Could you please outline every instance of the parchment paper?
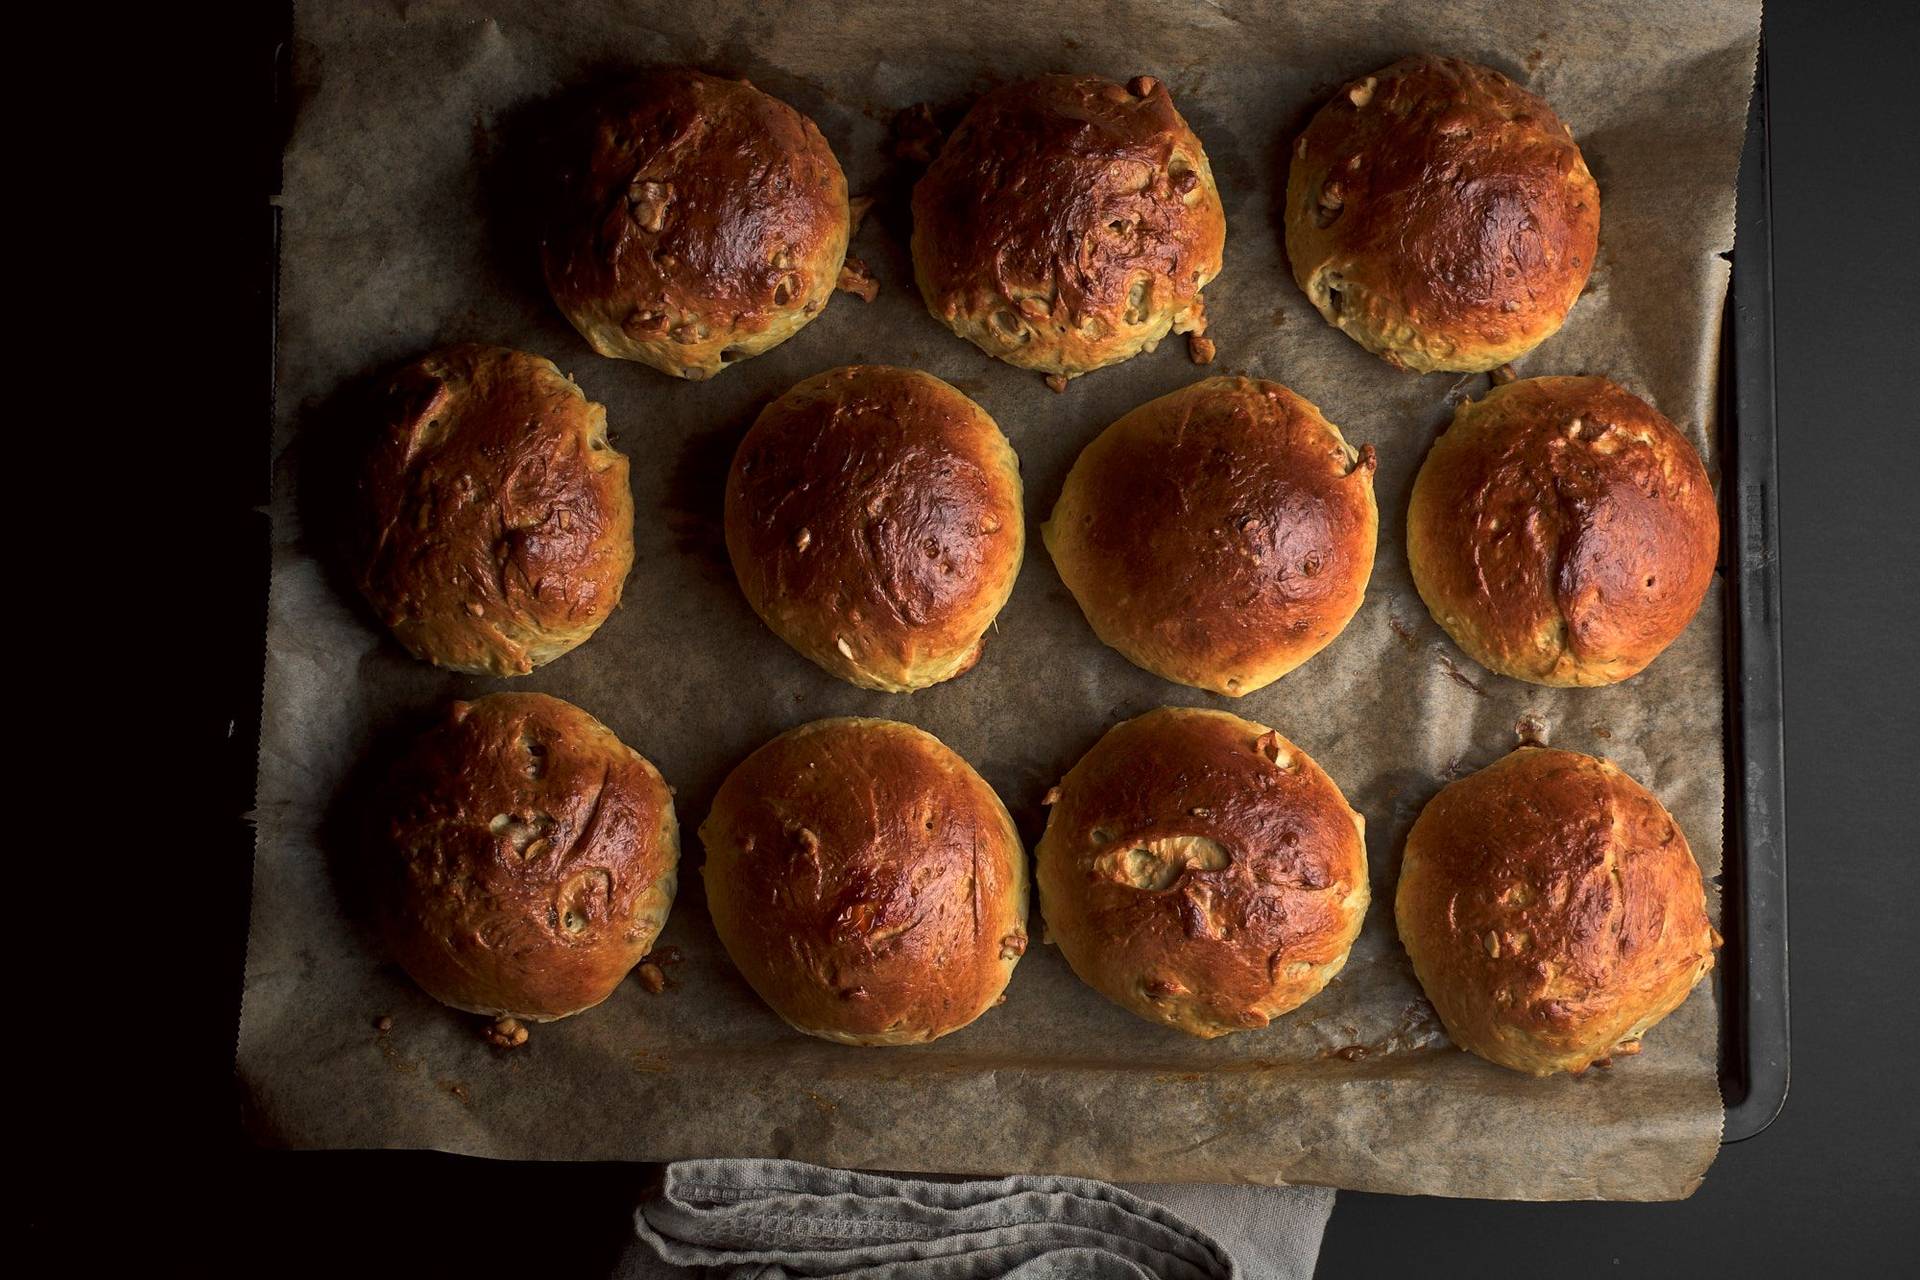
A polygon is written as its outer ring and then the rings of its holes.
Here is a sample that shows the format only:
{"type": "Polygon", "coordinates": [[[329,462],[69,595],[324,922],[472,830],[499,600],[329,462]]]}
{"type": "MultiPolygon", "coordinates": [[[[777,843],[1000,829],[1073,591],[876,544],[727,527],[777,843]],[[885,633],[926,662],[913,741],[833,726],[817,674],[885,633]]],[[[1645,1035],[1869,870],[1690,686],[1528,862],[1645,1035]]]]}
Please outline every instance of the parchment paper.
{"type": "Polygon", "coordinates": [[[1450,1048],[1413,979],[1390,920],[1396,858],[1411,820],[1441,784],[1512,749],[1517,721],[1536,716],[1558,745],[1609,755],[1671,807],[1710,876],[1721,865],[1723,772],[1720,592],[1651,670],[1615,689],[1553,692],[1485,674],[1450,646],[1412,591],[1402,546],[1413,471],[1456,397],[1487,382],[1398,373],[1319,320],[1285,271],[1274,210],[1292,135],[1340,81],[1417,50],[1451,53],[1497,66],[1546,96],[1574,129],[1603,192],[1601,249],[1590,292],[1521,373],[1605,373],[1654,401],[1715,461],[1713,387],[1736,169],[1760,19],[1756,2],[1401,5],[1325,0],[1290,5],[1129,3],[548,3],[300,5],[292,54],[298,105],[285,158],[272,583],[250,947],[238,1061],[252,1132],[289,1146],[421,1146],[500,1157],[598,1159],[768,1154],[916,1172],[1046,1171],[1131,1179],[1321,1183],[1380,1191],[1523,1198],[1677,1198],[1691,1193],[1717,1150],[1716,1009],[1705,987],[1650,1035],[1643,1055],[1575,1079],[1525,1079],[1450,1048]],[[1161,704],[1221,706],[1277,727],[1317,757],[1366,817],[1375,904],[1345,972],[1319,997],[1269,1029],[1202,1043],[1138,1020],[1083,988],[1051,947],[1031,949],[999,1010],[925,1048],[853,1049],[800,1037],[757,1002],[716,945],[699,886],[696,830],[725,771],[769,736],[817,716],[856,714],[905,719],[931,730],[982,770],[1035,841],[1046,790],[1111,723],[1161,704]],[[489,1049],[473,1019],[436,1006],[381,956],[351,882],[344,817],[365,764],[444,700],[507,687],[551,692],[593,711],[674,782],[688,851],[681,895],[662,940],[685,953],[657,996],[631,980],[595,1012],[537,1029],[524,1049],[489,1049]],[[489,340],[553,356],[608,413],[616,443],[634,459],[638,557],[623,609],[584,648],[516,682],[460,678],[413,661],[379,631],[323,555],[314,528],[344,495],[319,464],[341,392],[376,370],[450,340],[489,340]],[[546,298],[518,208],[536,120],[578,86],[657,60],[740,72],[817,120],[859,192],[880,200],[853,243],[884,284],[871,306],[844,294],[793,341],[698,385],[592,355],[546,298]],[[885,145],[895,111],[921,101],[957,105],[995,82],[1056,69],[1162,77],[1207,147],[1229,214],[1225,270],[1206,293],[1220,360],[1196,369],[1179,342],[1054,392],[953,337],[927,315],[910,281],[907,196],[913,174],[885,145]],[[1380,553],[1364,609],[1331,648],[1277,684],[1236,702],[1158,681],[1098,644],[1053,570],[1036,532],[1080,446],[1130,407],[1211,373],[1274,377],[1318,403],[1351,441],[1379,448],[1380,553]],[[850,361],[914,365],[949,379],[994,414],[1022,457],[1031,523],[1026,566],[978,668],[959,680],[906,697],[868,693],[828,678],[759,624],[733,583],[720,533],[721,485],[734,445],[761,405],[802,377],[850,361]]]}

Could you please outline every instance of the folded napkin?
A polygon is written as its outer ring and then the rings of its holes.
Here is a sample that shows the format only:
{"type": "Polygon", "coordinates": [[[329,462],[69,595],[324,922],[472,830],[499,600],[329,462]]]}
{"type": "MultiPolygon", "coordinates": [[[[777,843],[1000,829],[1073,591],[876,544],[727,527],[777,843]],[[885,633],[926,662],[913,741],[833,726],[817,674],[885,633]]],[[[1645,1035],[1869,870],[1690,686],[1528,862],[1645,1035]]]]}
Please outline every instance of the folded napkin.
{"type": "Polygon", "coordinates": [[[636,1211],[637,1240],[617,1273],[626,1280],[771,1280],[826,1276],[870,1280],[1308,1280],[1334,1197],[1330,1189],[1233,1187],[1160,1184],[1122,1187],[1080,1178],[1031,1176],[988,1181],[934,1181],[845,1172],[790,1160],[688,1160],[667,1166],[663,1187],[636,1211]]]}

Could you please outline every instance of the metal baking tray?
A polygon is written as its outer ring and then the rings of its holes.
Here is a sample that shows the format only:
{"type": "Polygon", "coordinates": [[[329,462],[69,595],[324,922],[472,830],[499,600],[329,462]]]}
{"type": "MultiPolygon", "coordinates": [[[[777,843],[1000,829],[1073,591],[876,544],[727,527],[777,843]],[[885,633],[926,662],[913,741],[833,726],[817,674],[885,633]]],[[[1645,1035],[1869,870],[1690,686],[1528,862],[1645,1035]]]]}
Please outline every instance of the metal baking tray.
{"type": "MultiPolygon", "coordinates": [[[[1763,40],[1738,181],[1736,246],[1730,253],[1732,283],[1722,328],[1720,381],[1722,572],[1726,601],[1726,852],[1722,877],[1724,945],[1716,971],[1722,1019],[1720,1083],[1725,1109],[1723,1142],[1741,1142],[1762,1133],[1780,1113],[1788,1091],[1790,1054],[1783,737],[1767,61],[1763,40]]],[[[292,109],[287,78],[291,6],[277,6],[264,44],[273,64],[270,107],[275,151],[262,167],[268,201],[279,194],[279,144],[292,109]]],[[[231,687],[236,816],[250,807],[254,739],[263,670],[255,665],[231,687]]],[[[268,529],[259,515],[263,475],[250,474],[238,504],[250,515],[251,543],[243,565],[260,600],[266,595],[268,529]]],[[[273,248],[260,256],[270,354],[278,265],[278,210],[272,208],[273,248]]],[[[244,907],[247,858],[241,858],[237,899],[244,907]]],[[[250,854],[251,832],[242,819],[234,824],[250,854]]]]}

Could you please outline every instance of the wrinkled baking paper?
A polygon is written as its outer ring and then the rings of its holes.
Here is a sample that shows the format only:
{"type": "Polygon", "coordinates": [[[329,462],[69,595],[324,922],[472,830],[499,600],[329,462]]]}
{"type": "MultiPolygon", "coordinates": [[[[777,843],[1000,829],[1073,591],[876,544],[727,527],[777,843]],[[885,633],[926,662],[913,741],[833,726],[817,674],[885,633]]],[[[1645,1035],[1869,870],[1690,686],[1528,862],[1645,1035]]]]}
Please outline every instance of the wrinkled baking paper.
{"type": "Polygon", "coordinates": [[[1723,851],[1722,613],[1717,589],[1685,636],[1643,675],[1610,690],[1551,691],[1486,674],[1451,647],[1413,592],[1402,546],[1408,489],[1423,452],[1461,394],[1482,394],[1486,379],[1398,373],[1322,322],[1284,270],[1275,213],[1291,138],[1338,84],[1415,50],[1451,53],[1498,67],[1547,97],[1573,128],[1604,194],[1600,254],[1590,287],[1562,332],[1519,364],[1521,374],[1604,373],[1657,403],[1714,462],[1716,356],[1759,3],[1403,4],[927,3],[414,3],[298,5],[292,60],[297,102],[284,169],[273,564],[250,944],[238,1058],[250,1127],[263,1143],[301,1147],[430,1147],[496,1157],[640,1160],[752,1154],[909,1171],[1070,1173],[1123,1179],[1313,1183],[1380,1191],[1488,1197],[1658,1199],[1689,1195],[1718,1149],[1717,1007],[1704,987],[1648,1037],[1644,1054],[1579,1078],[1525,1079],[1450,1048],[1417,986],[1391,926],[1394,866],[1409,823],[1441,784],[1505,754],[1529,715],[1561,746],[1610,756],[1671,807],[1710,875],[1723,851]],[[1047,788],[1113,723],[1164,703],[1225,708],[1278,728],[1319,760],[1367,820],[1374,904],[1346,969],[1321,996],[1269,1028],[1204,1043],[1140,1021],[1083,987],[1052,947],[1030,949],[1000,1009],[926,1047],[857,1050],[799,1036],[759,1003],[716,945],[699,885],[697,828],[724,773],[769,736],[819,716],[904,718],[937,734],[997,787],[1033,845],[1047,788]],[[662,940],[684,954],[660,995],[629,979],[606,1004],[503,1052],[483,1043],[476,1020],[435,1005],[380,954],[345,867],[344,813],[356,764],[446,700],[502,689],[545,691],[583,705],[658,765],[675,787],[687,852],[680,897],[662,940]],[[417,352],[465,339],[548,354],[606,409],[615,441],[633,460],[638,561],[621,610],[585,647],[518,681],[460,678],[412,660],[378,630],[303,529],[342,497],[307,461],[343,388],[417,352]],[[739,73],[813,117],[874,209],[851,246],[883,283],[870,306],[844,293],[792,341],[699,384],[593,355],[546,298],[517,203],[526,134],[560,94],[626,68],[681,60],[739,73]],[[1195,368],[1180,340],[1053,394],[1038,376],[994,362],[928,317],[910,281],[907,163],[889,158],[889,124],[911,103],[956,104],[1007,78],[1064,70],[1161,77],[1206,145],[1230,221],[1224,272],[1205,292],[1219,361],[1195,368]],[[1076,451],[1126,409],[1216,372],[1284,381],[1379,455],[1380,552],[1364,608],[1332,647],[1277,684],[1235,701],[1156,680],[1095,640],[1036,537],[1076,451]],[[1023,460],[1030,537],[1024,571],[975,671],[909,697],[864,692],[823,675],[758,623],[733,583],[721,536],[722,483],[734,446],[761,405],[804,376],[852,361],[909,365],[943,376],[993,413],[1023,460]]]}

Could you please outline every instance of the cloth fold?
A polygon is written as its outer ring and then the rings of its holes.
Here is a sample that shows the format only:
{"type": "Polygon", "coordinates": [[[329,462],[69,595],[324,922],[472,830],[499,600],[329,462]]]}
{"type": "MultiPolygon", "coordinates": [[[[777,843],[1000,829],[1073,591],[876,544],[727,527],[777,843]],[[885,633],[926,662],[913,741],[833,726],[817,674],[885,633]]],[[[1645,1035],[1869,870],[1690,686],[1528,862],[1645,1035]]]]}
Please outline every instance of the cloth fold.
{"type": "Polygon", "coordinates": [[[802,1277],[845,1277],[856,1280],[1293,1280],[1310,1278],[1333,1199],[1331,1189],[1160,1185],[1126,1188],[1075,1177],[1027,1176],[988,1181],[939,1181],[857,1173],[783,1160],[719,1159],[685,1161],[667,1165],[661,1190],[635,1211],[636,1240],[619,1273],[626,1280],[798,1280],[802,1277]]]}

